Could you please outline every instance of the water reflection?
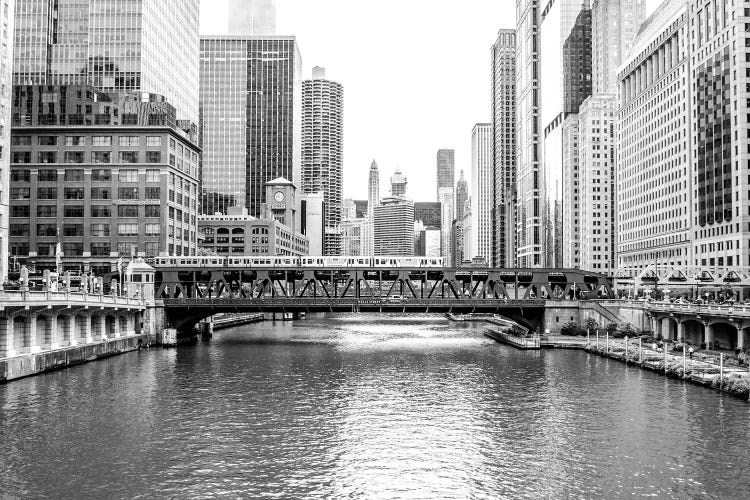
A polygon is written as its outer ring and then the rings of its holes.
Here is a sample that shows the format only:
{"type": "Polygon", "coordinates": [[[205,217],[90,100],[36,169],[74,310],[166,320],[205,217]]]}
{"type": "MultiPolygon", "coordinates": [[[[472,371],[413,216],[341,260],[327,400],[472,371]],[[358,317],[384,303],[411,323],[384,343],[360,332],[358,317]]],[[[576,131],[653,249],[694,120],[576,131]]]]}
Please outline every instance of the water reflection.
{"type": "Polygon", "coordinates": [[[750,483],[745,474],[750,462],[742,444],[748,440],[748,403],[579,352],[558,351],[526,353],[499,346],[484,338],[475,327],[457,327],[437,317],[353,315],[288,323],[265,323],[220,333],[211,342],[174,350],[152,349],[0,386],[0,490],[5,495],[31,497],[273,497],[366,498],[568,497],[605,498],[629,496],[742,498],[750,483]]]}

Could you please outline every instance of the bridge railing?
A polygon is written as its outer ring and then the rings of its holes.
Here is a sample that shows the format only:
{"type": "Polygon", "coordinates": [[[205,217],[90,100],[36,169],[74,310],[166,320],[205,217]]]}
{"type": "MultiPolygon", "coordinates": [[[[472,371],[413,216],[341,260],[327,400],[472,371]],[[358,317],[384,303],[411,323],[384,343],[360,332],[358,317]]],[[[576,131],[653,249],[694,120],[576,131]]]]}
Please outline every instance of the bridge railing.
{"type": "Polygon", "coordinates": [[[722,316],[745,316],[750,317],[750,306],[746,305],[693,304],[683,304],[656,302],[649,302],[644,305],[646,310],[657,312],[672,312],[693,314],[717,315],[722,316]]]}
{"type": "Polygon", "coordinates": [[[464,305],[469,306],[474,304],[491,305],[506,305],[510,307],[543,307],[547,302],[543,300],[532,299],[528,300],[521,299],[517,300],[489,299],[457,299],[435,298],[424,299],[406,298],[397,299],[385,297],[381,299],[368,297],[364,298],[291,297],[259,298],[216,297],[212,298],[179,298],[163,299],[165,304],[208,305],[254,304],[263,305],[323,304],[346,305],[418,306],[426,306],[438,304],[453,305],[464,305]]]}
{"type": "Polygon", "coordinates": [[[7,290],[0,290],[0,304],[46,303],[51,304],[104,304],[145,307],[146,303],[144,299],[140,298],[133,298],[99,294],[91,294],[75,292],[33,291],[7,290]]]}

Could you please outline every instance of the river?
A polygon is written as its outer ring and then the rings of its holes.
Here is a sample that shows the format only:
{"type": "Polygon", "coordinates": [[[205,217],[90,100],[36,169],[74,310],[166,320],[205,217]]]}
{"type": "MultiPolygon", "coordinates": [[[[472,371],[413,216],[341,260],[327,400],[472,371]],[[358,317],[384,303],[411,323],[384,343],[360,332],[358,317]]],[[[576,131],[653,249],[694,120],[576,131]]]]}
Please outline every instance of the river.
{"type": "Polygon", "coordinates": [[[250,325],[217,333],[211,341],[172,350],[154,348],[18,381],[0,387],[0,497],[109,498],[498,498],[582,498],[657,497],[747,498],[750,491],[750,404],[732,397],[578,351],[520,352],[485,339],[477,326],[456,325],[436,316],[345,315],[250,325]]]}

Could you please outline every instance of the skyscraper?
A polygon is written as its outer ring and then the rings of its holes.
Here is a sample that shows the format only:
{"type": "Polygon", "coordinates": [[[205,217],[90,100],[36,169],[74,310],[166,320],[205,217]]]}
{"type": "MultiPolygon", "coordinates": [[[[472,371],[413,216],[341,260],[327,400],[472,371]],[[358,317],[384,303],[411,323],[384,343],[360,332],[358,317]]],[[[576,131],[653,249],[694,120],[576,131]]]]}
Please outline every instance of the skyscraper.
{"type": "Polygon", "coordinates": [[[455,193],[455,219],[461,220],[463,216],[463,213],[466,201],[469,196],[469,189],[468,184],[464,176],[463,170],[461,170],[459,179],[456,184],[455,193]]]}
{"type": "Polygon", "coordinates": [[[472,133],[472,151],[471,200],[473,249],[476,253],[470,257],[482,257],[489,263],[492,259],[492,235],[493,189],[492,138],[492,125],[488,123],[475,124],[472,133]]]}
{"type": "Polygon", "coordinates": [[[375,208],[380,205],[380,192],[379,171],[377,163],[374,159],[369,170],[368,189],[368,194],[367,213],[362,231],[362,255],[366,256],[370,256],[374,255],[374,230],[375,208]]]}
{"type": "Polygon", "coordinates": [[[396,169],[395,174],[390,178],[391,186],[391,197],[406,197],[407,183],[407,178],[401,173],[400,169],[396,169]]]}
{"type": "MultiPolygon", "coordinates": [[[[487,256],[489,263],[496,267],[512,267],[515,262],[515,252],[513,247],[515,228],[516,143],[516,118],[515,114],[516,98],[516,37],[515,30],[500,30],[496,42],[492,47],[492,138],[493,198],[491,206],[492,214],[492,255],[487,256]]],[[[456,218],[461,219],[460,212],[456,218]]]]}
{"type": "Polygon", "coordinates": [[[178,119],[186,119],[197,124],[199,119],[198,100],[199,0],[110,0],[106,2],[90,0],[27,0],[17,2],[14,53],[13,84],[18,85],[90,85],[106,92],[114,92],[135,90],[163,95],[177,109],[178,119]]]}
{"type": "Polygon", "coordinates": [[[233,206],[245,206],[251,216],[259,217],[266,194],[266,183],[279,177],[289,179],[297,186],[301,186],[301,135],[302,101],[301,58],[295,37],[276,36],[272,37],[203,36],[200,42],[200,68],[201,144],[203,149],[202,172],[202,213],[226,212],[233,206]]]}
{"type": "Polygon", "coordinates": [[[229,0],[228,35],[247,36],[272,36],[276,35],[276,0],[229,0]]]}
{"type": "Polygon", "coordinates": [[[454,187],[444,187],[439,189],[439,201],[441,205],[441,251],[446,263],[453,263],[452,223],[455,218],[454,205],[454,187]]]}
{"type": "Polygon", "coordinates": [[[414,202],[403,198],[390,197],[382,200],[382,203],[375,207],[374,214],[374,255],[381,256],[412,256],[414,252],[414,202]]]}
{"type": "Polygon", "coordinates": [[[438,149],[436,161],[437,165],[436,174],[437,172],[437,189],[438,197],[440,188],[447,187],[453,188],[455,183],[455,151],[451,149],[438,149]]]}
{"type": "Polygon", "coordinates": [[[10,169],[11,97],[12,89],[11,84],[13,63],[12,58],[14,15],[14,0],[1,0],[0,5],[0,73],[0,151],[4,153],[0,155],[0,281],[8,276],[9,232],[9,213],[10,169]]]}
{"type": "Polygon", "coordinates": [[[570,115],[578,113],[580,105],[591,93],[591,13],[588,0],[556,0],[548,3],[542,13],[541,32],[541,43],[545,48],[541,55],[541,122],[543,138],[543,207],[544,233],[543,238],[544,264],[549,267],[562,267],[564,259],[563,252],[565,238],[570,237],[563,234],[563,227],[565,172],[563,160],[564,143],[563,124],[570,115]]]}
{"type": "Polygon", "coordinates": [[[342,205],[343,173],[343,88],[341,84],[325,79],[325,69],[315,67],[313,71],[313,79],[304,81],[302,89],[302,189],[305,193],[324,191],[327,211],[324,250],[324,255],[341,255],[340,228],[342,205]]]}
{"type": "Polygon", "coordinates": [[[592,55],[593,93],[615,95],[618,87],[617,70],[630,52],[633,42],[646,15],[646,0],[593,0],[591,4],[592,16],[592,55]]]}
{"type": "Polygon", "coordinates": [[[540,21],[539,0],[516,0],[516,32],[517,36],[516,55],[516,115],[518,119],[516,125],[517,209],[517,221],[516,242],[519,267],[539,267],[543,265],[542,214],[542,192],[541,148],[542,126],[540,122],[540,73],[539,60],[540,44],[539,25],[540,21]]]}

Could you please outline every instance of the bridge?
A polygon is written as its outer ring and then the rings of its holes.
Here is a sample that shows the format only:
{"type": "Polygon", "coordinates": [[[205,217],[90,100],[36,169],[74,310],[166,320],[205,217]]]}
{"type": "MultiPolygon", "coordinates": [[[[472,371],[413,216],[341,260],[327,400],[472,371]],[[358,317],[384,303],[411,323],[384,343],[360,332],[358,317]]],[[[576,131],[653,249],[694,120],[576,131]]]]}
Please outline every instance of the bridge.
{"type": "Polygon", "coordinates": [[[115,339],[137,335],[146,306],[145,300],[111,295],[46,291],[0,290],[0,359],[96,343],[106,339],[115,339]]]}
{"type": "Polygon", "coordinates": [[[341,268],[308,268],[242,269],[230,267],[156,267],[155,281],[155,299],[163,302],[169,323],[179,330],[188,332],[199,320],[218,313],[252,312],[287,313],[310,312],[447,312],[464,313],[477,312],[502,314],[533,329],[540,325],[546,310],[553,308],[569,309],[572,303],[615,298],[609,279],[603,275],[577,270],[472,268],[468,269],[404,268],[385,269],[341,268]]]}

